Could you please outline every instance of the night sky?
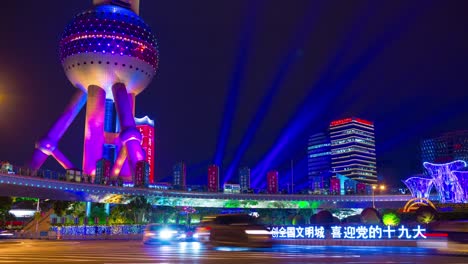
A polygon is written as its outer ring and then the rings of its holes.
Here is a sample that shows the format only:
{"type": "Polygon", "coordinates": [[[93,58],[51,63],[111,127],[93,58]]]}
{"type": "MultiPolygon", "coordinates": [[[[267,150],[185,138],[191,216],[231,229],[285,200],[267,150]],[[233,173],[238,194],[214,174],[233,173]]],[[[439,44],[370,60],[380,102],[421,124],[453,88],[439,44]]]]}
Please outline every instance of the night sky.
{"type": "MultiPolygon", "coordinates": [[[[173,163],[182,160],[188,164],[188,184],[206,184],[206,170],[209,163],[220,162],[223,175],[238,165],[252,167],[256,178],[265,168],[278,169],[283,182],[289,179],[290,159],[294,160],[294,176],[297,186],[306,182],[306,143],[309,134],[324,131],[331,120],[353,116],[375,121],[378,167],[378,172],[389,184],[399,184],[401,180],[421,170],[418,148],[420,140],[448,131],[468,129],[468,1],[397,1],[225,0],[167,1],[141,0],[140,15],[153,30],[159,42],[160,60],[158,74],[146,90],[137,97],[137,117],[147,115],[156,121],[156,178],[169,182],[173,163]]],[[[44,135],[62,112],[75,90],[66,78],[58,58],[58,42],[65,26],[77,13],[91,7],[91,0],[2,1],[0,22],[0,158],[22,166],[31,157],[35,141],[44,135]]],[[[58,145],[76,166],[80,166],[83,147],[84,108],[58,145]]],[[[58,164],[50,157],[44,167],[58,170],[58,164]]]]}

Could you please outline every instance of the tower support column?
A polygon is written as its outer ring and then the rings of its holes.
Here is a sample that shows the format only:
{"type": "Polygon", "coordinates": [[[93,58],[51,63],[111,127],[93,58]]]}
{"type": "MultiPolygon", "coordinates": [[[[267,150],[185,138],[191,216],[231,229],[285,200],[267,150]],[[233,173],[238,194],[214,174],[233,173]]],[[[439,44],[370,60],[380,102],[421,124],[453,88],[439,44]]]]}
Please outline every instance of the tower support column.
{"type": "MultiPolygon", "coordinates": [[[[45,137],[44,137],[36,143],[36,148],[33,154],[33,156],[29,164],[30,168],[34,170],[39,169],[45,161],[50,154],[51,156],[57,146],[58,142],[83,107],[86,102],[86,93],[80,90],[78,90],[74,95],[67,106],[63,113],[54,124],[45,137]]],[[[61,163],[63,167],[65,165],[61,163]]]]}
{"type": "Polygon", "coordinates": [[[123,83],[117,83],[112,86],[112,89],[116,108],[119,119],[119,122],[121,127],[121,131],[119,136],[123,145],[126,147],[132,173],[134,173],[136,168],[136,163],[144,159],[144,154],[143,150],[141,146],[141,135],[136,126],[133,114],[132,107],[133,109],[132,103],[127,92],[126,87],[123,83]]]}
{"type": "Polygon", "coordinates": [[[83,164],[83,173],[94,176],[95,174],[97,161],[102,158],[104,141],[105,141],[104,134],[104,126],[105,104],[106,95],[104,90],[98,86],[92,85],[88,87],[88,101],[86,109],[86,115],[84,139],[83,164]]]}

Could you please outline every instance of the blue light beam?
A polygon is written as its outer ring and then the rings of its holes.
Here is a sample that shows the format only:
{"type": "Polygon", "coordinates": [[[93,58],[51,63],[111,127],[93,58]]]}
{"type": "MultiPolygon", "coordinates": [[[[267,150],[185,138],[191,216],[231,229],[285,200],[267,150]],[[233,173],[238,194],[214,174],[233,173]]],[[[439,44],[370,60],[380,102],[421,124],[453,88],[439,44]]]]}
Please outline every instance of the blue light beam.
{"type": "Polygon", "coordinates": [[[288,53],[283,60],[279,68],[274,76],[270,86],[259,107],[254,117],[251,121],[239,147],[236,152],[232,161],[226,173],[224,180],[225,183],[230,181],[242,158],[255,136],[258,129],[261,125],[271,106],[273,100],[279,90],[282,86],[291,68],[297,60],[300,55],[298,53],[299,47],[305,44],[306,37],[311,34],[311,25],[314,25],[320,14],[321,14],[319,6],[315,3],[311,3],[308,8],[303,20],[299,24],[298,30],[294,33],[288,53]]]}
{"type": "Polygon", "coordinates": [[[218,139],[217,147],[214,159],[214,164],[221,166],[224,154],[231,130],[232,122],[237,104],[240,87],[246,72],[245,65],[247,64],[251,40],[254,30],[253,24],[255,24],[255,20],[260,1],[254,1],[255,5],[252,5],[251,8],[247,8],[246,20],[244,22],[240,39],[240,49],[236,57],[236,61],[232,78],[226,98],[224,112],[221,126],[221,130],[218,139]]]}

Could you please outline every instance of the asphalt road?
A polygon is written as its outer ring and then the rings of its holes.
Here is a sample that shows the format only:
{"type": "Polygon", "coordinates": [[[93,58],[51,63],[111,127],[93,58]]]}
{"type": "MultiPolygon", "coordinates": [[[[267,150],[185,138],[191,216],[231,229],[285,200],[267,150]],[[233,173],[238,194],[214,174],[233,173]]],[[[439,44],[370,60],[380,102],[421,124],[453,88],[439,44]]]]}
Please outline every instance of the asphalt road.
{"type": "Polygon", "coordinates": [[[166,263],[170,264],[177,263],[220,263],[224,264],[235,263],[247,264],[254,263],[266,263],[270,264],[281,263],[291,264],[296,263],[426,263],[468,263],[468,256],[459,256],[437,255],[430,249],[418,248],[388,247],[334,247],[277,245],[270,249],[253,249],[224,247],[209,249],[196,242],[184,242],[167,245],[160,245],[146,246],[136,241],[51,241],[29,240],[6,240],[0,242],[0,263],[71,263],[75,262],[84,263],[166,263]]]}

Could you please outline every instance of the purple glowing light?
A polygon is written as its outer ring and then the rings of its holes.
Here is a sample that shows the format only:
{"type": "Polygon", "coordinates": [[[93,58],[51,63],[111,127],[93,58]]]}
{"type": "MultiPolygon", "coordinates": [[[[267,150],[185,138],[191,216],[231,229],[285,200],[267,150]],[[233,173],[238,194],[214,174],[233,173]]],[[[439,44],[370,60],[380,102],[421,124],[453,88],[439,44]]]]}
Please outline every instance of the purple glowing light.
{"type": "Polygon", "coordinates": [[[466,162],[461,160],[457,160],[447,163],[437,164],[426,162],[422,163],[426,169],[430,174],[432,178],[431,183],[428,179],[412,177],[405,181],[405,183],[411,191],[415,197],[427,195],[430,190],[432,183],[435,187],[439,196],[439,202],[444,203],[462,203],[467,201],[466,196],[467,183],[464,177],[460,177],[459,175],[464,175],[464,173],[455,172],[467,166],[466,162]]]}
{"type": "Polygon", "coordinates": [[[428,199],[432,188],[433,186],[433,179],[426,178],[420,177],[411,177],[404,181],[403,181],[408,188],[411,192],[413,197],[418,198],[424,198],[428,199]]]}

